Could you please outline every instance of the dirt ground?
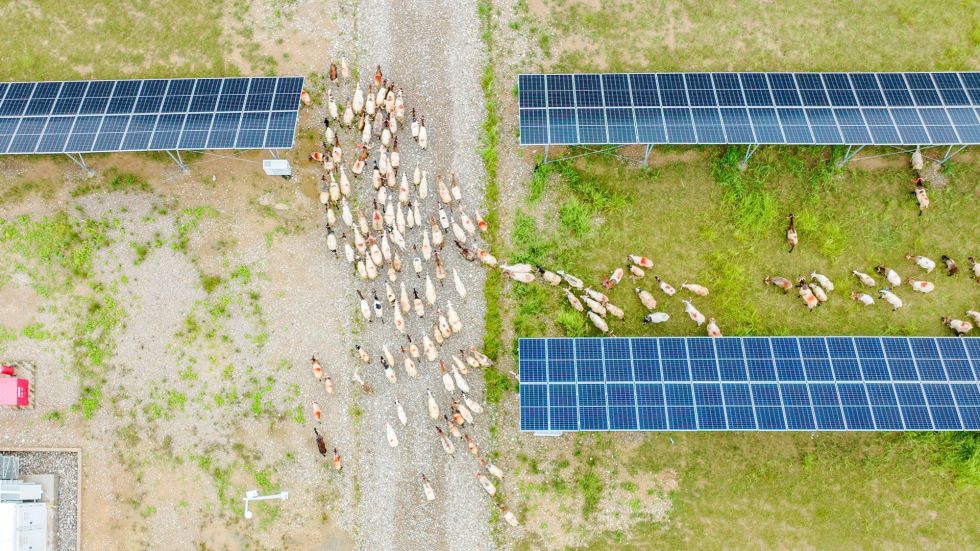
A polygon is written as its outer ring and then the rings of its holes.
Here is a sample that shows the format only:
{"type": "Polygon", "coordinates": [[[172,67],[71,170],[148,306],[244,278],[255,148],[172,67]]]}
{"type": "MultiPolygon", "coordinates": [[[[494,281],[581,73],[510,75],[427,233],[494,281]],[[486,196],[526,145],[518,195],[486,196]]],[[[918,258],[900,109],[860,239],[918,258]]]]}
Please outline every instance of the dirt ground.
{"type": "MultiPolygon", "coordinates": [[[[64,159],[0,158],[0,219],[26,228],[27,219],[48,223],[24,231],[24,242],[51,238],[48,227],[63,219],[70,228],[102,228],[104,240],[80,231],[81,254],[91,255],[92,273],[70,274],[62,257],[17,250],[30,260],[0,271],[0,294],[4,299],[2,358],[31,358],[39,364],[38,409],[28,412],[0,411],[0,446],[79,444],[85,457],[82,533],[84,548],[271,549],[490,549],[489,502],[472,474],[480,465],[462,449],[447,459],[425,417],[424,390],[441,388],[437,367],[427,366],[419,379],[402,383],[396,394],[374,364],[362,373],[378,392],[365,397],[351,381],[354,343],[363,344],[376,359],[384,342],[396,352],[403,342],[390,328],[366,327],[356,321],[355,277],[346,263],[327,252],[317,185],[321,172],[304,160],[322,132],[323,105],[302,112],[291,182],[260,175],[261,152],[191,155],[187,174],[161,158],[137,155],[92,156],[88,162],[99,174],[90,180],[64,159]],[[395,423],[391,401],[400,396],[411,420],[396,451],[384,442],[384,421],[395,423]],[[259,505],[251,522],[241,518],[242,496],[248,488],[265,493],[289,490],[289,501],[259,505]],[[317,453],[311,428],[315,426],[343,454],[345,469],[338,473],[317,453]],[[337,388],[331,397],[310,374],[309,355],[317,354],[337,388]],[[418,475],[427,472],[439,499],[423,507],[418,475]],[[66,284],[40,294],[42,280],[55,275],[66,284]],[[311,421],[310,399],[323,407],[322,423],[311,421]],[[134,176],[140,184],[117,185],[113,175],[134,176]],[[96,371],[77,367],[88,358],[101,365],[96,371]]],[[[329,60],[345,57],[365,81],[377,63],[406,90],[406,103],[428,115],[431,148],[423,154],[403,144],[403,167],[421,163],[430,173],[430,199],[423,216],[434,215],[435,173],[457,172],[468,208],[480,207],[484,178],[476,147],[483,106],[478,100],[482,51],[475,9],[456,13],[456,5],[437,1],[394,6],[384,2],[344,2],[332,4],[256,2],[245,15],[263,55],[276,57],[278,74],[326,74],[329,60]],[[426,33],[434,16],[455,18],[451,33],[426,33]]],[[[482,268],[445,251],[447,269],[457,268],[471,295],[454,303],[466,325],[453,347],[479,343],[482,330],[482,268]]],[[[487,424],[479,423],[469,432],[478,443],[487,443],[487,424]]],[[[471,372],[472,397],[480,399],[481,376],[471,372]]],[[[429,329],[430,319],[409,327],[417,335],[429,329]]],[[[374,192],[362,182],[362,205],[374,192]]],[[[230,62],[243,68],[250,60],[243,56],[230,62]]]]}

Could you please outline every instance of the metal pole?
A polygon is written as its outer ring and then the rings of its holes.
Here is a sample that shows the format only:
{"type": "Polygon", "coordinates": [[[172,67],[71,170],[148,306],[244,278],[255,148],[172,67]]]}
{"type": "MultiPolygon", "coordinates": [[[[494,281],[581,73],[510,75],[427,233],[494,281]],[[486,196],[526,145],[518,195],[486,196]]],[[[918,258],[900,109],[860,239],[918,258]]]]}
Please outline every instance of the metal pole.
{"type": "Polygon", "coordinates": [[[544,150],[544,158],[543,163],[547,163],[548,162],[549,154],[549,145],[545,143],[544,150]]]}
{"type": "Polygon", "coordinates": [[[272,149],[269,149],[269,150],[271,154],[274,159],[279,159],[279,157],[276,150],[272,149]]]}
{"type": "Polygon", "coordinates": [[[960,152],[968,146],[962,145],[954,151],[953,148],[955,146],[949,146],[946,153],[943,158],[939,163],[940,165],[951,159],[960,152]]]}
{"type": "Polygon", "coordinates": [[[750,144],[747,148],[746,154],[743,159],[739,164],[738,167],[740,171],[744,171],[747,169],[747,165],[748,161],[752,155],[758,148],[760,144],[750,144]]]}
{"type": "Polygon", "coordinates": [[[648,143],[645,147],[645,151],[643,159],[643,166],[646,167],[648,166],[648,159],[653,147],[653,145],[648,143]]]}
{"type": "Polygon", "coordinates": [[[836,163],[838,167],[841,167],[848,163],[855,156],[866,146],[862,145],[855,148],[852,146],[848,146],[848,149],[844,156],[836,163]]]}
{"type": "Polygon", "coordinates": [[[188,171],[186,164],[182,160],[179,150],[176,150],[172,152],[168,150],[167,153],[171,158],[178,166],[182,171],[188,171]]]}
{"type": "Polygon", "coordinates": [[[81,153],[77,153],[77,158],[70,153],[65,153],[65,155],[81,168],[87,172],[91,173],[92,171],[85,162],[83,157],[81,153]]]}

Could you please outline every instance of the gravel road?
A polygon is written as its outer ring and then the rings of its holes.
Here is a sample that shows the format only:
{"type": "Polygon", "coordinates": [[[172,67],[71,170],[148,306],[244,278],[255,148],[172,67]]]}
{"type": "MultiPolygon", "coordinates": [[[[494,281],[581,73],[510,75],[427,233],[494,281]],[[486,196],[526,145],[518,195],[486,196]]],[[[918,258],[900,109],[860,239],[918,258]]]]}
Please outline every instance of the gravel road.
{"type": "MultiPolygon", "coordinates": [[[[377,392],[363,398],[358,471],[361,496],[356,505],[359,546],[364,549],[492,549],[488,520],[492,504],[472,474],[480,466],[459,441],[455,457],[448,457],[442,450],[426,412],[425,389],[431,389],[443,412],[448,411],[448,398],[441,382],[437,364],[421,360],[418,379],[405,378],[403,370],[396,386],[385,380],[375,362],[364,374],[377,392]],[[433,503],[425,503],[419,478],[423,473],[432,481],[437,497],[433,503]],[[385,441],[385,420],[397,428],[400,446],[392,450],[385,441]],[[399,426],[393,401],[397,397],[405,407],[409,420],[407,427],[399,426]]],[[[417,160],[429,174],[430,194],[421,213],[426,220],[436,209],[435,174],[457,173],[466,208],[483,207],[485,171],[477,152],[480,125],[485,115],[479,78],[486,54],[479,36],[479,23],[475,6],[447,0],[398,1],[364,0],[357,7],[356,41],[363,83],[377,65],[405,91],[406,107],[426,116],[430,147],[422,152],[410,139],[407,127],[399,131],[403,170],[414,170],[417,160]]],[[[438,288],[439,304],[451,299],[465,327],[445,344],[439,355],[451,365],[450,352],[482,342],[484,303],[482,295],[483,267],[465,261],[449,244],[442,254],[448,274],[446,287],[438,288]],[[460,300],[451,284],[453,267],[457,269],[468,291],[466,300],[460,300]]],[[[398,347],[406,341],[394,330],[387,307],[385,325],[373,324],[356,336],[376,357],[385,342],[399,360],[398,347]]],[[[423,333],[431,335],[432,308],[427,308],[425,320],[406,315],[407,331],[418,343],[423,333]]],[[[478,414],[475,427],[467,430],[479,445],[487,444],[487,422],[478,414]]],[[[482,373],[471,371],[467,378],[477,399],[482,398],[482,373]]],[[[360,186],[362,200],[373,195],[368,178],[360,186]]],[[[406,254],[405,282],[411,288],[410,256],[406,254]]],[[[421,233],[409,230],[408,243],[421,242],[421,233]]],[[[383,282],[360,287],[377,289],[383,298],[383,282]]],[[[434,269],[430,261],[425,269],[432,274],[434,269]]],[[[357,307],[352,295],[351,313],[357,307]]]]}

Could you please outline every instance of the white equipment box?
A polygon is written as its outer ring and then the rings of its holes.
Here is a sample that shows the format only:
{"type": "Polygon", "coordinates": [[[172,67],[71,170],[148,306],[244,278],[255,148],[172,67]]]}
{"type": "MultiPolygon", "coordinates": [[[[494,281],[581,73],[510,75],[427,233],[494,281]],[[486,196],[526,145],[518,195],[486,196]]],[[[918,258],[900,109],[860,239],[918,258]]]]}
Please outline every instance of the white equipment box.
{"type": "Polygon", "coordinates": [[[263,161],[263,168],[266,175],[273,176],[282,176],[286,177],[291,176],[291,167],[288,161],[283,159],[267,159],[263,161]]]}

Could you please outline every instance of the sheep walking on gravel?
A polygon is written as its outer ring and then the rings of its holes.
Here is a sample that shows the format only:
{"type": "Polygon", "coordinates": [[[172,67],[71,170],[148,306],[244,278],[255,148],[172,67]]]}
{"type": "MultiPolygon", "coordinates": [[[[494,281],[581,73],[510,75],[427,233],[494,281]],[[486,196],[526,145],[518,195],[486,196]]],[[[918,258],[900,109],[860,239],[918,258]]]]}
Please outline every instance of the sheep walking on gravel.
{"type": "Polygon", "coordinates": [[[316,427],[313,428],[315,438],[319,453],[323,456],[326,456],[327,452],[327,448],[324,440],[322,436],[318,431],[316,427]]]}
{"type": "Polygon", "coordinates": [[[435,500],[435,493],[430,483],[424,473],[421,478],[423,489],[423,493],[426,500],[431,502],[435,500]]]}
{"type": "Polygon", "coordinates": [[[318,381],[322,379],[323,375],[323,371],[322,367],[317,359],[315,355],[311,357],[310,362],[312,369],[313,375],[318,381]]]}

